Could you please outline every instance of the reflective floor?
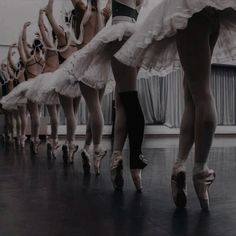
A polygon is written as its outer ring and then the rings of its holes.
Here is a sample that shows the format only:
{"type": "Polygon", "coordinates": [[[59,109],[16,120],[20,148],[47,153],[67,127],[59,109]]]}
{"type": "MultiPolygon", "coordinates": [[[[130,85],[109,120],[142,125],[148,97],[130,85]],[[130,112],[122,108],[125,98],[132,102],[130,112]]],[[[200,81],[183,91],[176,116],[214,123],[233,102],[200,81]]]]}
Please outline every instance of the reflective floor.
{"type": "Polygon", "coordinates": [[[170,185],[171,168],[177,152],[177,148],[161,149],[148,149],[144,151],[150,162],[143,174],[144,182],[144,190],[142,194],[136,194],[128,168],[128,164],[126,160],[124,173],[125,179],[125,185],[123,193],[118,193],[113,191],[109,175],[109,154],[102,164],[102,176],[96,177],[93,171],[90,176],[83,176],[81,157],[78,152],[74,165],[65,167],[60,153],[56,160],[48,160],[46,156],[46,144],[41,144],[40,149],[40,154],[34,158],[30,156],[28,144],[25,151],[15,150],[12,146],[7,149],[0,147],[0,236],[118,236],[219,236],[236,236],[236,190],[235,186],[236,172],[236,147],[218,148],[213,148],[210,154],[210,167],[215,169],[217,177],[211,188],[211,212],[207,214],[201,212],[191,181],[191,173],[193,161],[191,157],[188,163],[188,190],[189,196],[186,210],[176,210],[171,198],[170,185]]]}

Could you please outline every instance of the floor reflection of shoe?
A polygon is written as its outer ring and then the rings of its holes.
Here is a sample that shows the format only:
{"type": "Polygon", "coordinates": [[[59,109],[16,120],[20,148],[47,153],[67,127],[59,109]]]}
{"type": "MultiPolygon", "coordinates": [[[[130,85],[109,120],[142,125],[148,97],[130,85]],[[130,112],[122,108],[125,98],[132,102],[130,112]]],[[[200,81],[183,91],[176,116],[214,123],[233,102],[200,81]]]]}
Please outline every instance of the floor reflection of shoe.
{"type": "Polygon", "coordinates": [[[47,144],[47,156],[49,159],[52,158],[52,145],[49,141],[47,144]]]}
{"type": "Polygon", "coordinates": [[[63,155],[61,156],[63,156],[63,160],[66,165],[68,161],[68,148],[67,144],[64,144],[62,147],[62,151],[63,155]]]}
{"type": "Polygon", "coordinates": [[[181,164],[175,164],[173,168],[171,179],[171,183],[172,193],[173,200],[177,208],[183,208],[186,206],[187,202],[187,196],[186,177],[186,173],[185,166],[181,164]]]}
{"type": "Polygon", "coordinates": [[[20,137],[16,137],[15,142],[17,147],[20,147],[20,137]]]}
{"type": "Polygon", "coordinates": [[[94,155],[94,165],[95,173],[96,175],[100,175],[101,162],[104,157],[106,156],[107,152],[107,151],[100,150],[102,151],[95,152],[94,155]]]}
{"type": "Polygon", "coordinates": [[[90,172],[90,170],[91,166],[89,153],[84,149],[82,149],[81,152],[82,161],[83,165],[83,169],[85,174],[89,174],[90,172]]]}
{"type": "Polygon", "coordinates": [[[31,153],[35,155],[38,154],[38,147],[40,142],[38,141],[32,141],[31,139],[30,146],[31,153]]]}
{"type": "Polygon", "coordinates": [[[47,157],[50,158],[54,158],[54,159],[56,158],[55,151],[60,146],[57,139],[54,140],[50,139],[49,141],[48,139],[47,148],[47,157]]]}
{"type": "Polygon", "coordinates": [[[20,139],[20,147],[23,148],[25,147],[25,143],[26,139],[27,139],[25,135],[23,136],[21,136],[20,139]]]}
{"type": "Polygon", "coordinates": [[[133,182],[136,188],[137,192],[140,192],[141,194],[142,190],[142,170],[140,169],[131,169],[131,174],[133,182]]]}
{"type": "Polygon", "coordinates": [[[110,168],[111,178],[112,183],[115,190],[121,191],[123,188],[124,183],[123,174],[123,158],[120,152],[114,152],[111,158],[110,168]]]}
{"type": "Polygon", "coordinates": [[[203,211],[209,211],[209,188],[215,179],[215,174],[214,170],[210,169],[209,170],[198,173],[193,175],[193,179],[195,190],[199,200],[201,207],[203,211]]]}

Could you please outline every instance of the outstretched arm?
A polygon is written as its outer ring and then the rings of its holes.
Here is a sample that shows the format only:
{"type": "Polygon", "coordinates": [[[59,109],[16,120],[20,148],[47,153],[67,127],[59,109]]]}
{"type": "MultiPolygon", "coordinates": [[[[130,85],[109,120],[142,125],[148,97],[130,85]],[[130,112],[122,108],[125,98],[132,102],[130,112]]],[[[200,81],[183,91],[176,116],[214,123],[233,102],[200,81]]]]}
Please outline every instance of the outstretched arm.
{"type": "Polygon", "coordinates": [[[53,47],[53,43],[51,41],[49,36],[48,31],[44,23],[43,14],[44,14],[44,10],[41,9],[39,12],[38,24],[40,31],[40,32],[42,36],[43,41],[46,47],[51,48],[53,47]]]}
{"type": "Polygon", "coordinates": [[[49,22],[57,37],[59,41],[62,40],[64,40],[65,36],[65,32],[64,31],[59,25],[56,21],[53,15],[53,6],[54,0],[49,0],[48,4],[45,9],[44,11],[45,11],[47,17],[49,22]]]}
{"type": "Polygon", "coordinates": [[[27,27],[32,23],[30,22],[26,22],[23,27],[22,34],[22,41],[23,47],[26,57],[26,58],[30,58],[31,56],[30,51],[28,46],[27,37],[27,31],[26,33],[27,27]]]}
{"type": "Polygon", "coordinates": [[[102,11],[103,12],[101,12],[104,17],[105,23],[106,24],[110,17],[112,13],[112,1],[110,0],[108,0],[105,7],[102,11]]]}
{"type": "Polygon", "coordinates": [[[18,44],[18,48],[19,54],[24,65],[26,65],[27,61],[27,60],[24,50],[22,40],[22,35],[19,36],[18,44]]]}
{"type": "Polygon", "coordinates": [[[10,77],[10,78],[15,79],[16,78],[15,74],[13,70],[10,66],[9,61],[7,61],[7,71],[10,77]]]}
{"type": "Polygon", "coordinates": [[[9,49],[8,52],[8,59],[7,57],[10,67],[13,68],[15,70],[17,70],[17,68],[14,63],[12,57],[13,53],[12,50],[14,46],[15,48],[16,44],[12,44],[9,49]]]}

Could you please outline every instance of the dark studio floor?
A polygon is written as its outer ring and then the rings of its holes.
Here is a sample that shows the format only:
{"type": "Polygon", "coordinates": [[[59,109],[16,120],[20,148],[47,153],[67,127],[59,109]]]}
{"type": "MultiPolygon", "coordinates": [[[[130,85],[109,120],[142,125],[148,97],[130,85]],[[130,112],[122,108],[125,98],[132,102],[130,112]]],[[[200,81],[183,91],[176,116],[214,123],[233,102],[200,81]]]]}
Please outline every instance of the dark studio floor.
{"type": "Polygon", "coordinates": [[[217,176],[215,183],[211,186],[211,212],[207,214],[201,212],[191,181],[192,159],[188,164],[189,173],[188,178],[188,186],[189,198],[187,210],[176,210],[172,202],[170,188],[170,177],[172,165],[177,152],[177,148],[161,149],[146,149],[145,153],[149,160],[149,165],[144,172],[144,190],[142,194],[136,193],[128,170],[128,165],[126,160],[124,173],[125,179],[125,187],[123,193],[118,193],[113,191],[109,175],[109,154],[102,164],[102,175],[97,177],[92,173],[90,177],[83,174],[79,153],[73,166],[64,167],[61,155],[55,160],[48,160],[46,156],[46,144],[41,144],[40,149],[40,155],[31,158],[28,144],[25,151],[15,150],[12,146],[7,150],[0,148],[0,236],[136,236],[236,236],[236,190],[235,186],[236,172],[236,147],[218,148],[213,148],[210,155],[210,167],[215,169],[217,176]]]}

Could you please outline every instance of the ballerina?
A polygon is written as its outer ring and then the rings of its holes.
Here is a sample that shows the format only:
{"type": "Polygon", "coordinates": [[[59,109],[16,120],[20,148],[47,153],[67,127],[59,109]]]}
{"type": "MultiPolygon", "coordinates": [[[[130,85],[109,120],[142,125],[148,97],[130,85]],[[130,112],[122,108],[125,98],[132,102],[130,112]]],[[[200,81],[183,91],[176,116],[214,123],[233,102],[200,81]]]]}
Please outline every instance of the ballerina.
{"type": "Polygon", "coordinates": [[[194,143],[195,145],[195,156],[193,172],[193,179],[195,190],[199,200],[202,210],[209,211],[209,196],[208,191],[215,178],[215,172],[207,166],[207,162],[216,125],[216,111],[214,98],[211,90],[209,77],[211,70],[211,61],[220,63],[230,61],[234,61],[236,58],[235,30],[236,26],[236,2],[233,0],[214,0],[210,1],[200,0],[166,0],[157,5],[151,12],[139,29],[118,52],[115,56],[118,60],[125,64],[130,66],[141,67],[145,69],[154,69],[159,75],[164,75],[182,66],[185,74],[184,79],[185,105],[185,110],[182,119],[180,130],[179,151],[178,156],[173,168],[172,177],[172,191],[173,199],[177,207],[185,207],[187,202],[186,175],[185,162],[194,143]]]}
{"type": "MultiPolygon", "coordinates": [[[[94,143],[97,137],[101,137],[103,123],[102,122],[101,108],[97,102],[96,106],[91,106],[99,99],[96,99],[96,90],[102,89],[108,84],[112,84],[111,62],[112,62],[114,74],[117,85],[117,95],[120,94],[117,100],[118,114],[116,123],[117,127],[117,133],[120,137],[114,140],[119,140],[120,144],[116,144],[114,156],[111,162],[112,176],[112,180],[115,188],[123,188],[123,183],[118,187],[116,181],[116,176],[121,175],[120,165],[115,165],[117,153],[120,158],[126,136],[125,128],[127,127],[130,141],[130,162],[131,172],[137,191],[141,191],[142,187],[141,174],[142,169],[147,165],[147,161],[142,154],[141,148],[143,139],[139,137],[143,135],[144,120],[141,108],[138,100],[136,86],[136,70],[128,67],[122,67],[113,60],[113,56],[119,48],[125,41],[135,30],[135,24],[138,13],[137,8],[142,5],[140,1],[126,1],[123,3],[113,1],[113,15],[112,26],[108,26],[101,30],[78,54],[74,54],[70,59],[64,69],[67,73],[71,81],[75,84],[79,82],[82,93],[87,103],[92,117],[96,117],[96,120],[91,120],[91,125],[94,143]],[[125,98],[121,102],[122,94],[125,98]],[[91,100],[91,94],[95,94],[91,100]],[[126,121],[129,123],[126,127],[126,121]]],[[[100,159],[98,163],[100,168],[100,159]]],[[[109,4],[111,7],[111,0],[109,4]]],[[[121,177],[122,181],[123,182],[123,177],[121,177]]]]}

